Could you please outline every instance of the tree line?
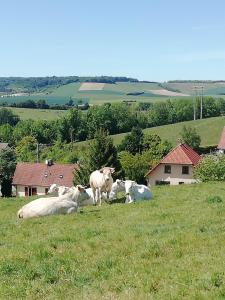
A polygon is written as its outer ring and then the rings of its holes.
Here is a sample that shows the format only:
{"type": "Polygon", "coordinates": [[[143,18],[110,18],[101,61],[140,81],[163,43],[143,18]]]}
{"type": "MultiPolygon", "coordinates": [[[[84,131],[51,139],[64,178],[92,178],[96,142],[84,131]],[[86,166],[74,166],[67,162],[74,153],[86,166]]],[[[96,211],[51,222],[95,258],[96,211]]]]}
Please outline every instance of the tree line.
{"type": "MultiPolygon", "coordinates": [[[[93,139],[96,131],[100,128],[106,131],[111,135],[121,133],[130,132],[133,127],[138,126],[143,129],[148,127],[152,127],[186,121],[193,119],[193,103],[191,99],[182,99],[174,101],[169,100],[152,103],[137,103],[130,105],[126,103],[119,103],[113,104],[107,103],[103,105],[90,107],[87,111],[87,113],[83,113],[76,108],[70,109],[67,114],[59,119],[51,121],[41,120],[20,120],[11,110],[4,108],[0,108],[0,140],[14,145],[25,136],[31,136],[35,138],[38,143],[52,144],[56,141],[71,143],[93,139]]],[[[204,97],[203,118],[219,116],[225,114],[225,99],[221,98],[204,97]]],[[[200,115],[200,100],[196,104],[196,115],[198,119],[200,115]]]]}

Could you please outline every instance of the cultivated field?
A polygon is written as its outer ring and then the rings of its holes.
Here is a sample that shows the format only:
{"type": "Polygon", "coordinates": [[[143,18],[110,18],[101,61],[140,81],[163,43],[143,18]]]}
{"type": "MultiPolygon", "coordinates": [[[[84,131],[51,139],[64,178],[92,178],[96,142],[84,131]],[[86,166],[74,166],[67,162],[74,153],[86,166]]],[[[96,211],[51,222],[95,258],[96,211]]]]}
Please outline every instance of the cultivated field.
{"type": "Polygon", "coordinates": [[[207,184],[171,187],[157,187],[153,189],[154,200],[130,205],[121,204],[107,205],[96,207],[84,208],[82,213],[75,215],[55,216],[26,220],[16,220],[16,211],[28,200],[14,199],[0,199],[0,233],[1,237],[0,244],[0,291],[1,299],[157,299],[224,299],[225,295],[224,251],[225,245],[225,193],[224,182],[207,184]]]}
{"type": "MultiPolygon", "coordinates": [[[[197,86],[204,86],[204,95],[209,95],[223,97],[225,96],[225,83],[218,82],[214,83],[201,82],[197,83],[192,82],[178,83],[162,83],[162,84],[155,82],[117,82],[114,84],[109,84],[90,82],[82,83],[78,82],[55,86],[50,86],[36,93],[18,96],[0,98],[0,103],[6,101],[9,103],[18,102],[30,99],[36,100],[41,99],[45,99],[50,104],[64,104],[72,98],[73,100],[80,99],[87,101],[91,104],[101,104],[107,102],[117,102],[135,100],[138,102],[149,102],[161,100],[165,100],[171,98],[175,99],[191,95],[191,97],[195,94],[194,87],[197,86]]],[[[19,91],[18,86],[17,89],[19,91]]]]}

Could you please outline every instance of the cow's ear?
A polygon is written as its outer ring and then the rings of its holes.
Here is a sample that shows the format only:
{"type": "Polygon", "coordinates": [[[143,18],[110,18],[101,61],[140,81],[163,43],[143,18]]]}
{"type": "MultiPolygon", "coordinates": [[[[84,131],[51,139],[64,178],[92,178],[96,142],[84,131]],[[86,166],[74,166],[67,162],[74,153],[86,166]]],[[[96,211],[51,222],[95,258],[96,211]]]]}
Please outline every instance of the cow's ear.
{"type": "Polygon", "coordinates": [[[102,173],[103,173],[103,169],[100,169],[99,172],[102,173]]]}
{"type": "Polygon", "coordinates": [[[115,168],[110,168],[112,175],[115,171],[115,168]]]}
{"type": "Polygon", "coordinates": [[[78,186],[77,185],[78,189],[80,192],[84,190],[85,188],[83,186],[79,185],[78,186]]]}

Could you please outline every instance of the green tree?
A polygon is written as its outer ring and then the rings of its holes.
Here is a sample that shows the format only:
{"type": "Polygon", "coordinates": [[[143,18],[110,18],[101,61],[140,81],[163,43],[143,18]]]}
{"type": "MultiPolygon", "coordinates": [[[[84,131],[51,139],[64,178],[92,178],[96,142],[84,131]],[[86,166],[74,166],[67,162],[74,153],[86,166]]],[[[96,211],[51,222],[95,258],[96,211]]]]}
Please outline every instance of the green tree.
{"type": "Polygon", "coordinates": [[[199,134],[198,136],[196,129],[192,127],[188,126],[189,127],[183,126],[182,132],[180,133],[182,137],[183,142],[185,143],[195,150],[199,149],[200,144],[201,142],[201,138],[199,134]]]}
{"type": "Polygon", "coordinates": [[[15,115],[10,109],[5,108],[1,108],[0,111],[0,125],[7,124],[11,125],[13,126],[17,124],[20,119],[19,120],[19,116],[15,115]]]}
{"type": "Polygon", "coordinates": [[[13,150],[9,148],[10,149],[1,150],[0,153],[0,177],[1,191],[3,196],[6,197],[10,197],[11,195],[12,189],[11,185],[13,176],[16,166],[16,158],[15,154],[13,150]]]}
{"type": "Polygon", "coordinates": [[[75,172],[74,181],[75,184],[81,183],[87,185],[89,184],[89,177],[90,173],[101,168],[106,166],[115,168],[115,172],[113,175],[114,178],[123,177],[123,173],[121,165],[117,155],[117,150],[107,132],[102,129],[100,129],[96,132],[94,140],[90,141],[88,149],[83,155],[80,159],[80,169],[75,172]]]}
{"type": "Polygon", "coordinates": [[[121,143],[121,144],[119,147],[119,151],[127,151],[132,154],[141,153],[143,149],[144,145],[144,136],[143,132],[139,126],[135,127],[133,127],[130,134],[127,134],[121,143]]]}
{"type": "Polygon", "coordinates": [[[17,144],[15,150],[17,156],[17,160],[19,161],[26,162],[35,162],[37,153],[36,152],[37,147],[37,143],[36,139],[31,136],[26,136],[20,140],[17,144]]]}
{"type": "Polygon", "coordinates": [[[221,154],[217,156],[215,155],[208,155],[203,158],[194,169],[194,177],[198,180],[203,181],[201,182],[214,181],[224,181],[225,179],[225,154],[221,154]]]}
{"type": "Polygon", "coordinates": [[[0,126],[0,142],[5,142],[10,144],[11,146],[14,142],[13,135],[13,128],[12,126],[8,124],[5,124],[0,126]]]}

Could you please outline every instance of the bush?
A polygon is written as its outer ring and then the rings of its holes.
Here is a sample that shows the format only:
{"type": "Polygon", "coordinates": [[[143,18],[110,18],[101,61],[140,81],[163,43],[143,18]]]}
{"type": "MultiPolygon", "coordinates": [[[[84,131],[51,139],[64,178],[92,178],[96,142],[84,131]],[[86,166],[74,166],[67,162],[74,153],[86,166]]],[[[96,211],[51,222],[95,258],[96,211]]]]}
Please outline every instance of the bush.
{"type": "Polygon", "coordinates": [[[203,181],[201,182],[214,181],[224,181],[225,179],[225,157],[224,153],[219,155],[208,155],[204,157],[196,167],[194,171],[194,177],[198,180],[203,181]]]}

